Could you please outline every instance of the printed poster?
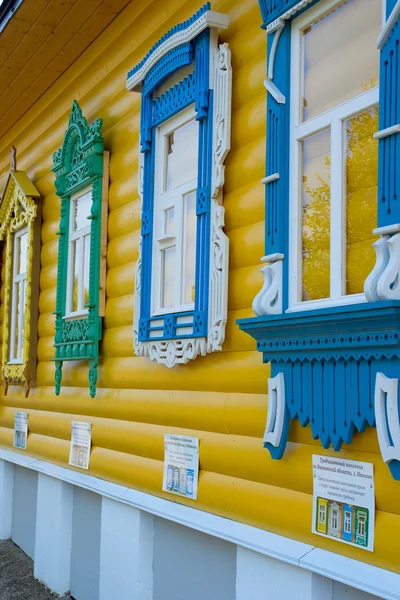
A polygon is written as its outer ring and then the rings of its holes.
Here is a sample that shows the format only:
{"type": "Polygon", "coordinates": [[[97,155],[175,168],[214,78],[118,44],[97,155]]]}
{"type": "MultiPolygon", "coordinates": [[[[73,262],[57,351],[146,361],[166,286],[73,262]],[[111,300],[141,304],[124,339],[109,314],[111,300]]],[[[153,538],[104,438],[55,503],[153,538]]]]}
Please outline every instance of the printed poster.
{"type": "Polygon", "coordinates": [[[313,501],[312,532],[316,534],[373,552],[374,548],[375,502],[373,464],[364,462],[317,455],[313,455],[312,459],[313,469],[313,501]]]}
{"type": "Polygon", "coordinates": [[[27,446],[28,426],[28,414],[24,412],[16,412],[14,415],[14,441],[13,446],[16,448],[23,449],[25,450],[27,446]]]}
{"type": "Polygon", "coordinates": [[[165,434],[164,439],[165,452],[164,457],[163,491],[165,491],[197,500],[198,477],[199,463],[199,439],[193,437],[165,434]]]}
{"type": "Polygon", "coordinates": [[[69,464],[78,467],[85,469],[89,468],[90,453],[91,447],[91,423],[72,421],[72,433],[71,440],[69,464]]]}

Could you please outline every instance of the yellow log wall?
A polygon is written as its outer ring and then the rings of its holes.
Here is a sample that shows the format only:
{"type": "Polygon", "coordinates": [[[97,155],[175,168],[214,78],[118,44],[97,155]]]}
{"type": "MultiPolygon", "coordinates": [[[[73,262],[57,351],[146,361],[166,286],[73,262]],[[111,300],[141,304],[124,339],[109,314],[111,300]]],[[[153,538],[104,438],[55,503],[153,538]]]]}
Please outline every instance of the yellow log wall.
{"type": "Polygon", "coordinates": [[[18,168],[26,170],[43,197],[43,205],[37,381],[26,400],[21,389],[12,385],[6,398],[0,390],[0,445],[12,449],[14,412],[18,409],[29,411],[28,454],[62,465],[68,466],[71,419],[89,420],[93,425],[90,474],[249,524],[398,572],[400,568],[398,541],[400,537],[400,482],[394,481],[380,456],[375,429],[355,436],[353,444],[340,452],[343,457],[374,462],[377,506],[374,554],[311,534],[312,478],[311,453],[331,454],[313,440],[310,431],[292,422],[288,447],[282,461],[272,461],[261,443],[266,418],[269,365],[264,365],[252,339],[238,330],[235,319],[251,316],[251,303],[262,283],[259,260],[264,252],[264,189],[260,181],[265,172],[266,99],[263,84],[266,67],[266,36],[259,26],[261,21],[257,0],[214,0],[212,8],[230,15],[230,28],[221,34],[221,42],[229,42],[232,52],[233,82],[232,148],[227,160],[225,193],[226,231],[230,241],[229,315],[223,351],[171,369],[134,355],[132,332],[134,275],[140,230],[140,203],[137,191],[140,95],[125,91],[125,74],[169,28],[189,17],[200,5],[194,1],[132,0],[128,6],[0,141],[0,188],[4,185],[12,143],[18,147],[18,168]],[[110,175],[107,274],[107,299],[97,397],[89,398],[86,364],[64,363],[61,396],[54,395],[53,343],[59,210],[51,169],[53,152],[61,146],[73,98],[79,102],[86,117],[104,119],[105,148],[110,151],[110,175]],[[197,502],[162,493],[163,435],[167,432],[195,435],[200,439],[199,497],[197,502]]]}

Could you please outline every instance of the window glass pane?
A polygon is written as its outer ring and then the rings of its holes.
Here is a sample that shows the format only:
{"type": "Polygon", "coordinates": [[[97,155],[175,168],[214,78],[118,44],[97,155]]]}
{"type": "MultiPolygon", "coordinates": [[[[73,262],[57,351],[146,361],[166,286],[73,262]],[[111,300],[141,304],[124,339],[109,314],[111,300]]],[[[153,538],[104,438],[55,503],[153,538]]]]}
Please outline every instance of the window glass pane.
{"type": "Polygon", "coordinates": [[[195,299],[195,272],[196,250],[196,192],[192,192],[184,196],[184,212],[183,235],[183,267],[182,290],[182,304],[192,304],[195,299]]]}
{"type": "Polygon", "coordinates": [[[87,193],[74,201],[74,224],[73,226],[75,231],[82,229],[89,226],[90,222],[87,218],[90,216],[92,200],[91,192],[87,192],[87,193]]]}
{"type": "Polygon", "coordinates": [[[302,261],[303,283],[301,296],[303,301],[325,298],[329,298],[330,294],[330,161],[330,130],[327,129],[308,138],[302,143],[303,155],[302,204],[302,261]]]}
{"type": "Polygon", "coordinates": [[[15,324],[14,331],[10,333],[13,337],[13,350],[12,354],[11,359],[19,359],[18,352],[18,340],[19,334],[18,328],[21,321],[21,283],[23,282],[19,282],[14,285],[14,292],[15,296],[14,296],[13,300],[15,307],[15,324]]]}
{"type": "Polygon", "coordinates": [[[79,240],[71,243],[70,248],[70,256],[71,264],[73,265],[71,274],[72,278],[71,292],[72,296],[71,301],[71,312],[74,312],[78,310],[79,294],[79,282],[80,260],[80,247],[79,240]]]}
{"type": "Polygon", "coordinates": [[[164,211],[164,235],[170,234],[175,232],[175,209],[176,208],[172,207],[164,211]]]}
{"type": "Polygon", "coordinates": [[[167,163],[165,189],[168,190],[175,188],[193,179],[197,178],[198,162],[198,121],[192,120],[168,135],[166,139],[167,145],[167,163]]]}
{"type": "Polygon", "coordinates": [[[83,289],[83,306],[80,308],[85,309],[85,305],[89,303],[89,280],[90,258],[90,235],[84,236],[84,266],[83,289]]]}
{"type": "Polygon", "coordinates": [[[346,225],[346,294],[362,293],[365,280],[375,265],[375,254],[372,243],[378,238],[372,234],[372,230],[377,226],[377,195],[378,173],[378,143],[372,135],[378,130],[378,108],[373,108],[351,118],[344,122],[346,151],[345,159],[346,225]]]}
{"type": "Polygon", "coordinates": [[[161,308],[172,308],[175,304],[175,267],[176,247],[171,247],[162,251],[162,275],[161,298],[161,308]]]}
{"type": "Polygon", "coordinates": [[[26,232],[18,238],[18,247],[17,254],[18,258],[17,271],[18,274],[26,273],[27,267],[27,260],[28,238],[28,233],[26,232]]]}
{"type": "Polygon", "coordinates": [[[346,2],[305,30],[302,35],[303,79],[302,101],[303,107],[301,119],[307,120],[379,84],[379,52],[375,46],[381,27],[381,0],[348,0],[346,2]]]}

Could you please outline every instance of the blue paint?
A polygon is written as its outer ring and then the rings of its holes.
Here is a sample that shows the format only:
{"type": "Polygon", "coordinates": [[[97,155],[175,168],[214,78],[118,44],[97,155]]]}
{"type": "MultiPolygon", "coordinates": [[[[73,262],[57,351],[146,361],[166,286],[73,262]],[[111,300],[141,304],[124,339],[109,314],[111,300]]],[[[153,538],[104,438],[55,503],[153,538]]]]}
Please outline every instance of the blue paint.
{"type": "MultiPolygon", "coordinates": [[[[282,15],[288,10],[292,8],[297,4],[298,4],[299,0],[259,0],[259,4],[263,22],[262,28],[266,28],[266,26],[282,15]]],[[[315,0],[294,15],[297,16],[302,12],[310,7],[320,0],[315,0]]]]}
{"type": "MultiPolygon", "coordinates": [[[[332,446],[337,452],[343,444],[351,444],[355,430],[363,432],[367,426],[375,426],[374,394],[376,374],[381,372],[388,377],[398,378],[400,371],[400,301],[383,301],[379,302],[329,308],[258,318],[238,320],[240,328],[256,338],[258,350],[262,352],[264,362],[270,362],[273,377],[282,372],[285,380],[285,400],[289,416],[285,417],[285,430],[278,450],[267,446],[273,458],[281,458],[287,441],[287,435],[290,419],[298,419],[303,427],[309,425],[314,439],[319,439],[324,448],[332,446]]],[[[394,460],[388,465],[394,477],[400,480],[400,466],[394,460]]]]}
{"type": "Polygon", "coordinates": [[[176,33],[187,29],[206,12],[211,8],[210,2],[207,2],[191,17],[186,21],[176,25],[171,29],[161,38],[156,42],[146,55],[134,68],[129,71],[127,75],[127,79],[128,79],[137,72],[157,49],[162,44],[176,33]]]}
{"type": "MultiPolygon", "coordinates": [[[[379,140],[378,191],[378,226],[382,227],[400,222],[400,132],[379,140]]],[[[380,89],[379,112],[379,129],[382,130],[400,123],[400,26],[398,21],[394,26],[387,41],[381,51],[380,60],[380,89]]]]}
{"type": "Polygon", "coordinates": [[[353,542],[353,533],[354,521],[353,523],[354,518],[353,513],[354,513],[353,506],[348,504],[344,504],[343,507],[343,518],[342,535],[342,539],[347,540],[345,541],[353,542]],[[350,530],[346,531],[345,527],[346,521],[346,513],[349,513],[350,525],[350,530]]]}
{"type": "MultiPolygon", "coordinates": [[[[212,167],[212,122],[213,94],[209,88],[210,40],[209,30],[204,30],[192,42],[178,46],[158,61],[144,79],[142,90],[141,135],[141,149],[144,154],[144,176],[142,218],[142,249],[141,294],[138,341],[177,339],[192,337],[203,337],[207,335],[208,314],[210,233],[211,183],[212,167]],[[198,186],[196,206],[197,221],[196,244],[195,304],[194,311],[151,316],[151,284],[153,233],[155,154],[155,141],[154,128],[192,103],[199,123],[198,178],[198,186]],[[169,75],[190,64],[194,64],[194,71],[153,101],[153,92],[169,75]],[[186,324],[178,324],[177,317],[193,315],[193,322],[186,324]],[[178,330],[187,329],[185,334],[176,334],[178,330]]],[[[170,31],[162,40],[180,30],[179,26],[170,31]]],[[[197,19],[192,18],[180,28],[186,28],[197,19]]],[[[206,5],[196,15],[201,16],[210,5],[206,5]]],[[[158,42],[151,52],[159,46],[158,42]]]]}
{"type": "Polygon", "coordinates": [[[183,67],[192,64],[193,60],[192,51],[192,45],[190,42],[181,45],[173,49],[163,56],[148,73],[144,80],[142,92],[143,94],[147,94],[151,92],[165,80],[170,74],[183,67]]]}

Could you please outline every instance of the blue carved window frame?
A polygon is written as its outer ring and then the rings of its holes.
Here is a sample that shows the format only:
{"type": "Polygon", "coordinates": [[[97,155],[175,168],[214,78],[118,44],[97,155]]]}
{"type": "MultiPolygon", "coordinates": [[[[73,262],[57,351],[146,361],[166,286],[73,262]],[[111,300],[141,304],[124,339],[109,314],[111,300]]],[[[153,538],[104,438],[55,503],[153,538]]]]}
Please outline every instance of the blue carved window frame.
{"type": "MultiPolygon", "coordinates": [[[[334,306],[288,313],[289,187],[291,32],[291,20],[324,0],[259,0],[263,22],[268,38],[267,119],[267,153],[265,185],[266,220],[265,239],[267,266],[262,271],[270,270],[262,291],[255,299],[253,306],[257,317],[238,321],[240,328],[254,337],[265,362],[271,362],[271,381],[279,390],[273,401],[268,397],[269,409],[280,415],[273,423],[267,423],[264,444],[274,459],[282,459],[288,439],[290,419],[298,419],[303,427],[310,426],[314,438],[319,439],[324,448],[332,447],[338,451],[344,443],[350,444],[355,430],[363,432],[367,425],[377,426],[382,455],[396,479],[400,479],[400,448],[382,446],[381,439],[393,441],[392,431],[400,432],[400,424],[391,415],[386,401],[383,435],[378,427],[376,400],[379,396],[378,380],[396,389],[400,371],[400,263],[400,178],[396,175],[400,170],[400,76],[398,69],[400,54],[400,0],[386,0],[386,21],[377,42],[380,53],[379,130],[375,135],[378,141],[378,223],[374,232],[382,237],[374,244],[378,260],[364,287],[367,302],[345,306],[334,306]]],[[[400,410],[400,403],[397,395],[395,401],[400,410]]]]}
{"type": "MultiPolygon", "coordinates": [[[[205,29],[193,41],[185,43],[170,51],[157,62],[145,77],[142,88],[141,133],[141,151],[144,155],[143,174],[143,199],[141,235],[142,239],[142,253],[140,315],[138,337],[140,342],[199,337],[205,337],[207,333],[208,311],[209,261],[212,140],[212,118],[213,90],[209,89],[209,71],[210,31],[205,29]],[[199,124],[198,173],[198,185],[196,195],[196,214],[197,218],[195,287],[196,291],[194,310],[158,315],[151,315],[151,299],[153,236],[155,155],[155,129],[163,123],[192,104],[199,124]],[[165,79],[180,69],[190,65],[195,66],[192,72],[158,98],[154,98],[154,92],[165,79]],[[192,316],[192,322],[178,323],[178,318],[184,316],[192,316]],[[187,329],[187,334],[176,333],[177,327],[187,329]]],[[[207,4],[202,10],[209,10],[207,4]]]]}

